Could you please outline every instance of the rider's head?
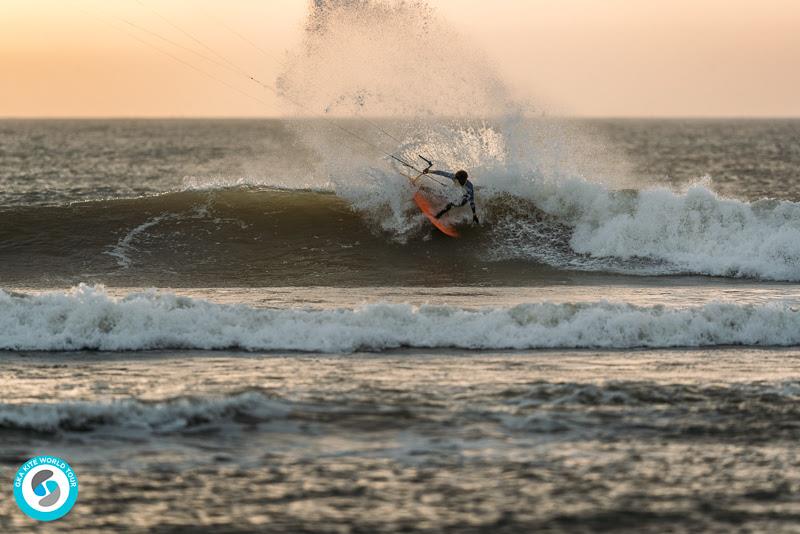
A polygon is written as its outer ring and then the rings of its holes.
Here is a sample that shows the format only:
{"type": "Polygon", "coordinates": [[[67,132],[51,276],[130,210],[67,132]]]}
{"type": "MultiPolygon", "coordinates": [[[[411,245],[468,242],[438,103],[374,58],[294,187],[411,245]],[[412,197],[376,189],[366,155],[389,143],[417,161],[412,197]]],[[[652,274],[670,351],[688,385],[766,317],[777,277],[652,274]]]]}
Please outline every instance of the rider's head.
{"type": "Polygon", "coordinates": [[[468,178],[468,173],[464,170],[460,170],[455,173],[455,179],[463,186],[466,182],[468,178]]]}

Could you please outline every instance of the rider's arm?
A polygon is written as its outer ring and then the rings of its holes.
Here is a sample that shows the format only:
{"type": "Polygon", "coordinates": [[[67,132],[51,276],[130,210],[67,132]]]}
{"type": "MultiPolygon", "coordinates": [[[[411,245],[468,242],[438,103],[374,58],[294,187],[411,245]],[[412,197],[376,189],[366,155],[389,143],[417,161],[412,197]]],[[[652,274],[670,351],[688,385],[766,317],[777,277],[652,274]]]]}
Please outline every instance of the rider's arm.
{"type": "Polygon", "coordinates": [[[431,173],[429,174],[433,174],[445,177],[450,179],[455,180],[455,175],[456,174],[445,171],[434,170],[429,172],[431,173]]]}
{"type": "Polygon", "coordinates": [[[474,195],[474,189],[471,183],[467,182],[467,189],[464,200],[463,199],[462,204],[468,200],[473,214],[473,223],[479,224],[480,222],[477,216],[474,195]]]}
{"type": "Polygon", "coordinates": [[[474,190],[472,185],[467,181],[466,190],[460,202],[454,206],[459,207],[464,206],[468,201],[474,215],[476,211],[474,196],[474,190]]]}
{"type": "Polygon", "coordinates": [[[474,192],[474,188],[473,188],[472,184],[469,184],[467,194],[468,194],[470,206],[473,214],[473,218],[477,218],[476,211],[474,192]]]}

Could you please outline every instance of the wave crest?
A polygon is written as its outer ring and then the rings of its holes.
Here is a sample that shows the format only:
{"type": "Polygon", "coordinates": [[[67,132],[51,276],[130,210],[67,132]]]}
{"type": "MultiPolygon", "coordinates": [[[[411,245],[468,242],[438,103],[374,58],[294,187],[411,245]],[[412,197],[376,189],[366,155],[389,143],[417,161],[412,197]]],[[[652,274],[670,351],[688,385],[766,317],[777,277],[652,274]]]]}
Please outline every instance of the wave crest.
{"type": "Polygon", "coordinates": [[[0,293],[0,348],[7,350],[69,351],[73,350],[236,349],[255,351],[301,351],[330,353],[362,351],[379,351],[396,348],[481,349],[688,347],[731,345],[766,346],[790,346],[800,344],[800,312],[786,302],[751,305],[716,303],[691,308],[645,307],[605,302],[570,304],[541,303],[475,310],[449,306],[417,306],[383,303],[336,309],[262,309],[239,305],[225,305],[154,291],[135,293],[119,299],[109,297],[101,287],[80,286],[68,293],[50,293],[34,296],[0,293]]]}

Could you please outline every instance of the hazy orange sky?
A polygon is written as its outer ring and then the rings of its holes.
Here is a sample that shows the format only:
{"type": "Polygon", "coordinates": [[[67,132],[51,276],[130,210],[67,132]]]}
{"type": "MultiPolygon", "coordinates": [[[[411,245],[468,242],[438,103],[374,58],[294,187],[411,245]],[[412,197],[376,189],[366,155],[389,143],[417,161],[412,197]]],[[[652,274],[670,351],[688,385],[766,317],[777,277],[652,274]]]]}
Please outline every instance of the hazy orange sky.
{"type": "MultiPolygon", "coordinates": [[[[495,64],[506,82],[521,96],[533,99],[551,113],[584,116],[800,116],[800,0],[431,0],[430,4],[462,34],[468,36],[495,64]]],[[[281,66],[224,27],[231,28],[278,58],[300,41],[308,3],[301,0],[0,0],[0,117],[127,116],[277,116],[291,111],[270,93],[182,49],[175,48],[124,23],[120,18],[163,35],[207,55],[212,55],[146,8],[152,6],[210,47],[271,84],[281,66]],[[134,39],[130,31],[261,100],[257,102],[134,39]]]]}

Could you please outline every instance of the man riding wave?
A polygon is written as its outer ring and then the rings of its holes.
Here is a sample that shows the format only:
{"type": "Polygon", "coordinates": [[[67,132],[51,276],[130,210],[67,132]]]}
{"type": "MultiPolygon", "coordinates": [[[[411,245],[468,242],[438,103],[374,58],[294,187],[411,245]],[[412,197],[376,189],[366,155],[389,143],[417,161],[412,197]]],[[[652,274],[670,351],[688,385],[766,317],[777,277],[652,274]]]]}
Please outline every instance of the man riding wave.
{"type": "Polygon", "coordinates": [[[433,174],[451,179],[459,184],[465,191],[463,196],[459,203],[454,203],[450,202],[439,212],[434,217],[438,219],[454,207],[460,207],[469,202],[473,215],[473,223],[478,224],[480,223],[476,213],[473,184],[468,180],[468,173],[464,170],[459,170],[455,173],[444,171],[430,171],[426,169],[422,172],[425,174],[433,174]]]}

